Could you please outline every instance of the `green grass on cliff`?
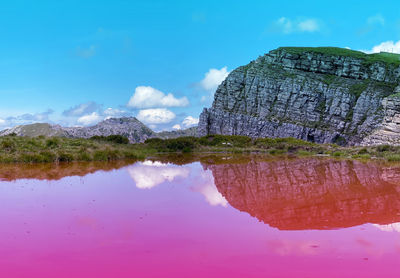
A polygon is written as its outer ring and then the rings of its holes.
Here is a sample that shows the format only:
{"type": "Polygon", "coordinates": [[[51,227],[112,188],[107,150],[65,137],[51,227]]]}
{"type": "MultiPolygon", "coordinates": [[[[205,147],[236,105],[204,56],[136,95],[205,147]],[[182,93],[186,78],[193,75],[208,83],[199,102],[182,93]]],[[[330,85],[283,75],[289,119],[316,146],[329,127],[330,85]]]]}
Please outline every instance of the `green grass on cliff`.
{"type": "Polygon", "coordinates": [[[273,51],[281,51],[283,50],[291,54],[297,54],[299,55],[305,53],[317,53],[326,55],[337,56],[350,57],[362,60],[366,65],[370,65],[378,62],[383,63],[389,65],[400,66],[400,54],[397,54],[385,52],[371,54],[367,54],[363,52],[343,48],[333,47],[281,47],[273,51]]]}

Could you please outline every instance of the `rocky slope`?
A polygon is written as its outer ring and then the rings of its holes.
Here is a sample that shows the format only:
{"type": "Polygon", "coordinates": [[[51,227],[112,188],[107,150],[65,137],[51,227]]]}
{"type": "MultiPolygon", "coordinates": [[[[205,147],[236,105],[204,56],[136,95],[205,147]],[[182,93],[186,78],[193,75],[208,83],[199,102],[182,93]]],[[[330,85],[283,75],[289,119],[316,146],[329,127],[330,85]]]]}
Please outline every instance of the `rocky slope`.
{"type": "Polygon", "coordinates": [[[142,142],[146,140],[146,139],[155,135],[155,133],[141,122],[133,117],[124,117],[122,118],[112,118],[102,121],[94,126],[84,127],[69,127],[64,129],[68,134],[69,137],[87,138],[98,135],[106,136],[113,135],[121,135],[127,137],[131,143],[142,142]]]}
{"type": "Polygon", "coordinates": [[[349,227],[366,223],[388,224],[400,221],[400,168],[380,166],[373,163],[363,163],[359,161],[308,159],[265,161],[255,159],[247,163],[215,164],[202,163],[204,168],[211,169],[217,189],[226,199],[230,205],[253,216],[271,226],[284,230],[321,229],[331,229],[345,227],[349,227]]]}
{"type": "Polygon", "coordinates": [[[399,83],[400,77],[400,55],[385,53],[367,55],[361,52],[336,48],[279,48],[268,53],[245,66],[240,67],[231,72],[218,88],[211,108],[202,110],[197,133],[201,136],[209,134],[245,135],[253,137],[293,137],[320,143],[337,143],[342,145],[388,143],[400,144],[400,122],[397,116],[400,112],[396,93],[400,91],[399,83]]]}
{"type": "Polygon", "coordinates": [[[121,135],[127,137],[131,143],[144,142],[146,139],[155,137],[160,138],[174,138],[182,136],[196,136],[196,127],[189,128],[184,130],[174,131],[167,131],[156,133],[134,117],[124,117],[122,118],[112,118],[104,120],[93,126],[85,127],[63,127],[59,125],[53,125],[46,123],[38,123],[26,125],[22,125],[1,131],[0,136],[3,136],[11,134],[15,134],[18,136],[26,136],[33,137],[42,135],[47,136],[57,136],[75,138],[89,138],[93,136],[121,135]]]}

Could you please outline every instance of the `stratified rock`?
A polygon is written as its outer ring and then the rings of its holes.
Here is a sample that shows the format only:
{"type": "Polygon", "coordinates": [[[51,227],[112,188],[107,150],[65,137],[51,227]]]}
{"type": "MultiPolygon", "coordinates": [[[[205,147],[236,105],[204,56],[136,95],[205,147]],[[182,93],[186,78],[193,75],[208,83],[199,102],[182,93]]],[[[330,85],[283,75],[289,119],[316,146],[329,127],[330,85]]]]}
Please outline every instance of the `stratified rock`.
{"type": "MultiPolygon", "coordinates": [[[[212,107],[203,110],[198,127],[199,136],[211,134],[240,135],[255,137],[293,137],[320,143],[359,144],[376,129],[381,127],[384,121],[389,120],[384,109],[399,108],[389,104],[393,98],[387,97],[395,94],[398,87],[400,75],[400,55],[386,53],[369,55],[350,50],[331,48],[280,48],[268,53],[247,65],[235,69],[217,89],[212,107]]],[[[400,138],[400,133],[396,132],[396,136],[400,138]]],[[[382,139],[379,143],[386,142],[382,139]]]]}

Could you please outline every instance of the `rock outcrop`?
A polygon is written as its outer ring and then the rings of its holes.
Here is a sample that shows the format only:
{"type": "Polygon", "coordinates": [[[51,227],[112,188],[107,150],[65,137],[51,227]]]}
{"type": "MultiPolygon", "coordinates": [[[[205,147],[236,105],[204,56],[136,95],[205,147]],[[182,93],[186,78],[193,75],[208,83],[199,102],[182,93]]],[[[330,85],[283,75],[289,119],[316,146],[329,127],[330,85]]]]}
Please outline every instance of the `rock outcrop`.
{"type": "Polygon", "coordinates": [[[155,133],[149,128],[141,122],[134,117],[125,117],[121,118],[112,118],[104,120],[93,126],[85,127],[67,127],[63,129],[68,133],[68,137],[89,138],[94,136],[98,136],[121,135],[127,137],[131,143],[143,142],[147,139],[151,137],[155,136],[155,133]]]}
{"type": "Polygon", "coordinates": [[[374,142],[385,143],[386,138],[363,140],[368,136],[381,130],[387,130],[389,125],[394,137],[400,137],[397,127],[396,116],[400,111],[392,97],[398,89],[400,77],[400,55],[385,53],[367,55],[361,52],[335,48],[279,48],[268,53],[245,66],[240,67],[231,72],[218,88],[211,108],[203,110],[198,127],[198,135],[203,136],[209,134],[244,135],[254,137],[292,137],[322,143],[335,143],[343,145],[368,144],[374,142]]]}
{"type": "Polygon", "coordinates": [[[217,189],[234,208],[247,213],[265,223],[282,230],[325,229],[331,229],[355,226],[367,223],[388,224],[400,221],[400,168],[382,166],[372,163],[364,163],[357,161],[322,159],[305,159],[265,161],[254,159],[247,163],[219,164],[202,163],[204,168],[211,169],[217,189]]]}
{"type": "Polygon", "coordinates": [[[155,132],[134,117],[125,117],[121,118],[112,118],[102,121],[95,125],[86,127],[63,127],[59,125],[53,125],[46,123],[38,123],[18,126],[8,129],[0,131],[0,136],[3,136],[13,134],[20,136],[36,137],[41,135],[50,137],[54,136],[76,138],[89,138],[93,136],[98,136],[121,135],[127,137],[131,143],[139,143],[144,141],[149,138],[160,138],[164,139],[171,138],[175,138],[183,136],[196,136],[197,132],[197,127],[192,127],[187,129],[172,131],[155,132]]]}

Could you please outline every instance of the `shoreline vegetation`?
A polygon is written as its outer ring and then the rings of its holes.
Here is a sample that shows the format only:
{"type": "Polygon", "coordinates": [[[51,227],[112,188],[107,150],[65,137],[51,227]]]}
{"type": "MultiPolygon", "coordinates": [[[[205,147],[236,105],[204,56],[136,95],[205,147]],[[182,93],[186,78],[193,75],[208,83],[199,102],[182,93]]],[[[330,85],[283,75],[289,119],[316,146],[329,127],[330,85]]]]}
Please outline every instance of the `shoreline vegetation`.
{"type": "Polygon", "coordinates": [[[333,144],[319,144],[292,138],[262,138],[254,139],[245,136],[211,135],[200,137],[182,137],[171,139],[150,138],[143,143],[130,144],[128,139],[120,135],[102,136],[95,136],[89,139],[75,138],[37,136],[39,137],[23,137],[12,134],[0,137],[0,163],[51,163],[81,161],[112,161],[128,159],[141,160],[157,154],[168,153],[226,153],[249,154],[263,154],[267,156],[287,156],[294,157],[317,156],[364,160],[376,159],[386,161],[400,161],[400,146],[383,145],[363,147],[359,146],[344,147],[333,144]]]}

